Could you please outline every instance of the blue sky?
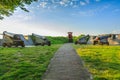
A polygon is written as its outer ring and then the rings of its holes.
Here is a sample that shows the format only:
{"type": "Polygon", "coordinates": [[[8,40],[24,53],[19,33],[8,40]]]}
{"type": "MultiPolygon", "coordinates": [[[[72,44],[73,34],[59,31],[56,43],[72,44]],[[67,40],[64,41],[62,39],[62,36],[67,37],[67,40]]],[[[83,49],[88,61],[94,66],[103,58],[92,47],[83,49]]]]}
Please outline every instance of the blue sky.
{"type": "Polygon", "coordinates": [[[41,35],[60,36],[66,36],[68,31],[72,31],[73,33],[73,35],[88,34],[93,35],[111,33],[120,33],[120,0],[40,0],[37,2],[35,2],[30,5],[25,7],[31,12],[28,13],[23,11],[18,8],[12,16],[8,17],[7,16],[4,20],[0,21],[0,33],[4,32],[2,31],[7,31],[17,33],[28,34],[35,33],[41,35]]]}

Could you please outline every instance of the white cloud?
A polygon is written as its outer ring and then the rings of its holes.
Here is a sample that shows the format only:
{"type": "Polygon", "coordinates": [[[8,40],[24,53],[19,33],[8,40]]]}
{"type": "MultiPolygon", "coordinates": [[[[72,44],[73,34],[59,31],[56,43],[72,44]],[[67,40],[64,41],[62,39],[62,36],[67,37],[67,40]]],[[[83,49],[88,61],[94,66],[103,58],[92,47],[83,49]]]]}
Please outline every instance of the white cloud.
{"type": "Polygon", "coordinates": [[[82,1],[80,1],[80,5],[82,6],[86,5],[86,3],[82,1]]]}
{"type": "Polygon", "coordinates": [[[40,6],[43,8],[46,8],[47,2],[40,2],[40,6]]]}
{"type": "Polygon", "coordinates": [[[33,10],[32,9],[28,10],[31,12],[26,12],[18,9],[12,16],[8,17],[9,19],[13,19],[14,17],[15,20],[24,21],[32,20],[34,18],[35,14],[33,10]]]}
{"type": "Polygon", "coordinates": [[[66,4],[62,1],[60,1],[60,4],[62,5],[66,4]]]}
{"type": "Polygon", "coordinates": [[[96,9],[97,12],[101,12],[104,11],[110,7],[110,4],[106,4],[108,5],[105,5],[101,7],[101,6],[97,8],[96,9]]]}
{"type": "MultiPolygon", "coordinates": [[[[70,6],[70,8],[73,7],[74,9],[75,7],[79,7],[81,5],[82,6],[89,4],[91,0],[39,0],[39,6],[37,6],[37,8],[48,8],[48,7],[52,9],[52,8],[56,8],[62,6],[62,7],[66,7],[67,6],[67,7],[70,6]],[[56,7],[56,6],[58,6],[56,7]],[[54,7],[55,6],[55,7],[54,7]]],[[[100,0],[94,0],[94,1],[99,2],[100,0]]]]}
{"type": "Polygon", "coordinates": [[[96,11],[94,10],[89,10],[87,11],[79,11],[78,15],[79,14],[81,16],[92,16],[96,15],[96,11]]]}
{"type": "MultiPolygon", "coordinates": [[[[70,15],[74,16],[76,16],[74,15],[79,16],[95,16],[100,14],[104,11],[110,7],[109,3],[108,5],[100,6],[98,6],[98,7],[86,10],[80,10],[79,12],[75,12],[70,15]]],[[[120,11],[120,9],[116,9],[115,11],[120,11]]]]}
{"type": "Polygon", "coordinates": [[[13,16],[19,20],[22,19],[24,21],[31,20],[32,18],[32,16],[28,15],[21,15],[21,14],[13,16]]]}

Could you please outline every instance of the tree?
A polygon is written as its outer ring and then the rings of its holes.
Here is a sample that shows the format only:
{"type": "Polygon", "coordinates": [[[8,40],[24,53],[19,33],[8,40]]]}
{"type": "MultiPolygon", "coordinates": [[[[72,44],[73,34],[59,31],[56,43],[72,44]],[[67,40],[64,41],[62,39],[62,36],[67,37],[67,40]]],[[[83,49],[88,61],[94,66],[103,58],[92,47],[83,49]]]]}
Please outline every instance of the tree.
{"type": "Polygon", "coordinates": [[[26,4],[29,5],[33,2],[38,0],[0,0],[0,19],[2,19],[6,16],[9,16],[13,14],[17,7],[19,7],[23,10],[27,12],[29,12],[25,7],[26,4]]]}
{"type": "Polygon", "coordinates": [[[74,36],[73,40],[74,38],[74,41],[76,41],[83,37],[84,36],[86,35],[82,34],[78,35],[80,36],[74,36]]]}

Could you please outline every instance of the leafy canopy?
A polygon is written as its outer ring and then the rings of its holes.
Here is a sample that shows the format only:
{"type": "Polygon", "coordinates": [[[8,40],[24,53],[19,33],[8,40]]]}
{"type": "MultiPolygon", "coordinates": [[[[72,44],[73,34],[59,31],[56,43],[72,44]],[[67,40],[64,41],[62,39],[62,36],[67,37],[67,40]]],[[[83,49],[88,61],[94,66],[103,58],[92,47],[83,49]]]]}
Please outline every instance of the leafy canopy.
{"type": "Polygon", "coordinates": [[[26,4],[29,5],[33,2],[38,0],[0,0],[0,19],[3,19],[5,15],[6,16],[9,16],[13,14],[17,7],[19,7],[23,10],[27,12],[30,12],[24,7],[26,4]]]}

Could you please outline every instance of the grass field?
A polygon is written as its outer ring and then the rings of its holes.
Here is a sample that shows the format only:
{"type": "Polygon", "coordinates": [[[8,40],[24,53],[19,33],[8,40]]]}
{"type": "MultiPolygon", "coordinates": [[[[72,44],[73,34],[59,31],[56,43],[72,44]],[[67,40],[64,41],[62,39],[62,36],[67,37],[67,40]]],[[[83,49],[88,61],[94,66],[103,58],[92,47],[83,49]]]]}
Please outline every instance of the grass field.
{"type": "Polygon", "coordinates": [[[95,45],[97,46],[89,45],[79,45],[75,46],[75,47],[78,53],[85,63],[85,65],[92,74],[94,79],[95,80],[120,80],[120,46],[107,46],[95,45]]]}
{"type": "Polygon", "coordinates": [[[41,77],[46,70],[51,58],[52,58],[54,54],[61,45],[55,44],[57,45],[47,46],[39,46],[35,47],[19,48],[4,48],[0,47],[0,80],[41,80],[41,77]]]}

